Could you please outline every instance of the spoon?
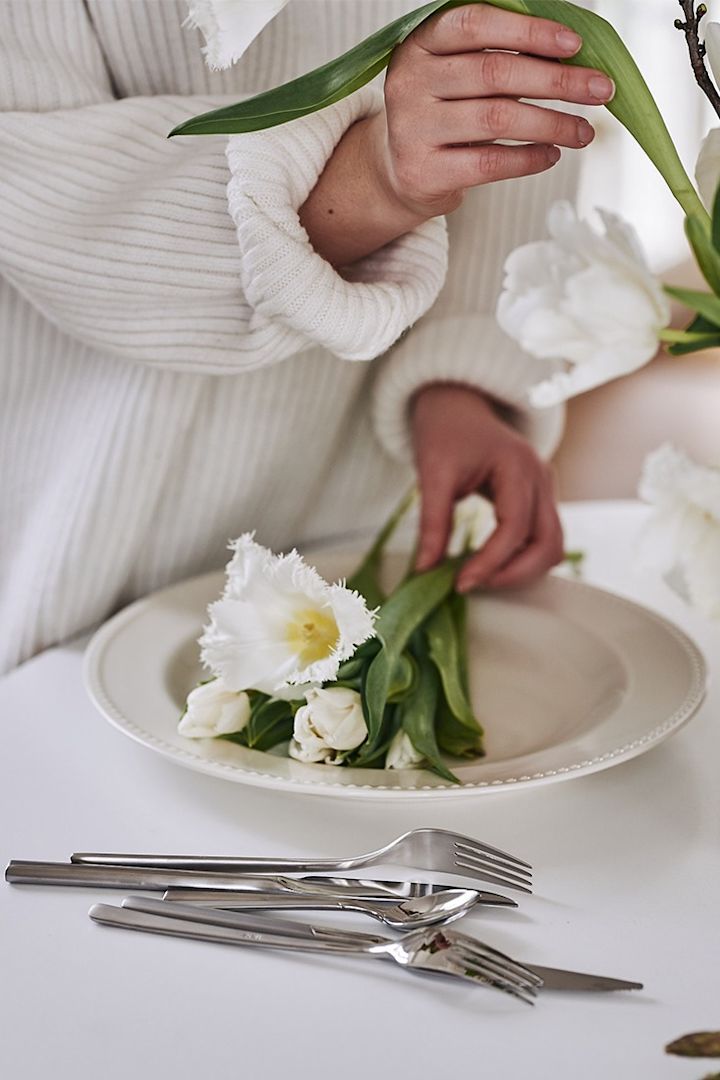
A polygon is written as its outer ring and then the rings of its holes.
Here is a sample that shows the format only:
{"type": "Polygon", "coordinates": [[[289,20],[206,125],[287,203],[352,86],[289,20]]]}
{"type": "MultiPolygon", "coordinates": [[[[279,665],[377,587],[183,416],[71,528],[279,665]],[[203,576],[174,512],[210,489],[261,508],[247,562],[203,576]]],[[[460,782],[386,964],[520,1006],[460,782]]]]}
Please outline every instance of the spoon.
{"type": "MultiPolygon", "coordinates": [[[[196,906],[204,906],[236,911],[289,909],[294,910],[331,910],[359,912],[377,919],[391,929],[407,931],[438,924],[447,924],[460,918],[479,902],[481,895],[476,890],[462,889],[447,889],[442,892],[406,899],[397,904],[377,906],[367,900],[309,895],[247,894],[228,893],[228,891],[171,889],[165,892],[163,899],[170,902],[177,901],[196,906]]],[[[518,906],[510,898],[498,897],[497,902],[503,906],[518,906]]]]}

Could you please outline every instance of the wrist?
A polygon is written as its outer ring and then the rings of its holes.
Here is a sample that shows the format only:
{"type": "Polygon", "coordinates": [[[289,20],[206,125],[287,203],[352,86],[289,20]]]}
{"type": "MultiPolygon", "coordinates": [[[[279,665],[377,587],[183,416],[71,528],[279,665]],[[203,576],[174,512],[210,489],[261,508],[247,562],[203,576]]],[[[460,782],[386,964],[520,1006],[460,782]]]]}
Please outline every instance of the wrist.
{"type": "Polygon", "coordinates": [[[404,203],[394,190],[386,167],[384,116],[382,112],[359,120],[349,128],[335,149],[316,185],[299,211],[300,220],[317,252],[336,267],[350,264],[372,253],[420,226],[435,215],[404,203]]]}

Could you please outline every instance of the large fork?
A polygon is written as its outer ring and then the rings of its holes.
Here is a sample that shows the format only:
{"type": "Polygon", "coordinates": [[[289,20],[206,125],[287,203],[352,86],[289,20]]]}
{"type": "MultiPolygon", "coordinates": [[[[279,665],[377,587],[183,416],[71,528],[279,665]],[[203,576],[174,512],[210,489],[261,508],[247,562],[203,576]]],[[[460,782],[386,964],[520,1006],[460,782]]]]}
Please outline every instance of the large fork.
{"type": "Polygon", "coordinates": [[[423,828],[410,831],[381,848],[366,854],[340,860],[322,859],[290,859],[223,856],[201,856],[101,853],[74,853],[71,862],[109,865],[252,874],[275,873],[294,874],[338,873],[379,864],[390,864],[477,879],[526,892],[531,892],[531,866],[516,857],[467,836],[441,829],[423,828]]]}
{"type": "Polygon", "coordinates": [[[170,905],[163,901],[144,897],[127,897],[121,907],[97,903],[88,910],[91,919],[104,925],[212,942],[337,955],[354,955],[390,960],[406,969],[441,974],[502,990],[530,1004],[542,985],[542,979],[531,970],[478,941],[473,941],[473,950],[453,943],[451,932],[430,929],[413,932],[398,940],[352,932],[323,930],[316,936],[308,936],[308,928],[286,923],[281,920],[263,919],[263,929],[258,928],[258,922],[233,913],[198,909],[177,903],[170,905]]]}

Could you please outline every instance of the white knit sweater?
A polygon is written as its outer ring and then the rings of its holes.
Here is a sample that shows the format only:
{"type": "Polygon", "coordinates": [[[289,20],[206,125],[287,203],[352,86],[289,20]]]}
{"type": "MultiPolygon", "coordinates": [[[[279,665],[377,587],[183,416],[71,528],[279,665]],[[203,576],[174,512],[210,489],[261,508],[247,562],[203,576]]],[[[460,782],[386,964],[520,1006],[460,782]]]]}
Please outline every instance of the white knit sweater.
{"type": "MultiPolygon", "coordinates": [[[[187,5],[174,0],[0,0],[0,671],[102,619],[136,596],[225,561],[226,540],[249,528],[276,550],[374,527],[408,482],[409,459],[405,412],[408,398],[423,381],[466,381],[518,406],[535,365],[498,331],[492,316],[505,255],[514,245],[540,235],[548,201],[573,195],[573,157],[545,176],[478,189],[449,222],[449,249],[444,221],[434,220],[339,275],[313,252],[296,214],[347,126],[380,105],[377,87],[290,126],[248,136],[165,139],[180,120],[292,78],[337,54],[414,4],[413,0],[369,0],[338,6],[331,0],[293,0],[232,70],[213,74],[204,67],[199,32],[182,27],[187,5]]],[[[561,415],[518,413],[518,423],[546,454],[556,445],[561,415]]]]}

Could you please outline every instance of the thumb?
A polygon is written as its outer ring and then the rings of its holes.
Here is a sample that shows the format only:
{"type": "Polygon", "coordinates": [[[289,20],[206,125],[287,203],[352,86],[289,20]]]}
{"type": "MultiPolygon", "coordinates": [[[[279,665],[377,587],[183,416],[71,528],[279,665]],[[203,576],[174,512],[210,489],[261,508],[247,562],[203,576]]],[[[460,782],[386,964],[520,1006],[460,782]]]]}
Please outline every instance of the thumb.
{"type": "Polygon", "coordinates": [[[444,557],[450,533],[455,497],[454,483],[451,474],[421,470],[418,477],[421,496],[419,543],[415,566],[417,571],[421,572],[430,569],[444,557]]]}

